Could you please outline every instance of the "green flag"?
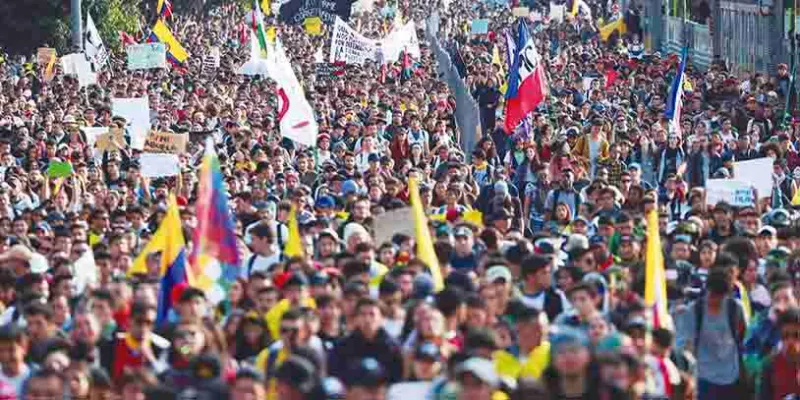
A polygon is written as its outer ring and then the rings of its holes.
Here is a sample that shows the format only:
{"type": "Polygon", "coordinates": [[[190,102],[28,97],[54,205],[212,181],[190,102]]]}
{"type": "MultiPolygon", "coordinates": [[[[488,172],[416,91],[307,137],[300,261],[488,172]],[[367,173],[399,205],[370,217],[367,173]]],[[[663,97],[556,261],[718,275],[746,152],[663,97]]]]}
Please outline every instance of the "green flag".
{"type": "Polygon", "coordinates": [[[254,7],[252,15],[252,27],[253,31],[257,38],[261,52],[262,57],[266,58],[267,52],[267,42],[264,25],[264,20],[262,12],[258,2],[258,0],[254,0],[254,7]]]}

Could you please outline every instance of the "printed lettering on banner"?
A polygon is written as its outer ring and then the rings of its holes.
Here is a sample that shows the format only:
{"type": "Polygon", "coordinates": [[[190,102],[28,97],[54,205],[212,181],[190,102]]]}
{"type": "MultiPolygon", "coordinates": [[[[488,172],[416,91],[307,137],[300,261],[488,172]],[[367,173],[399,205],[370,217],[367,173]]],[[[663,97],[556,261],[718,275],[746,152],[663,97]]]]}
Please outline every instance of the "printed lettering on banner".
{"type": "Polygon", "coordinates": [[[351,28],[341,19],[337,17],[334,27],[331,43],[330,57],[329,61],[332,63],[339,61],[349,64],[362,64],[368,60],[379,60],[383,58],[379,51],[380,47],[376,41],[365,37],[351,28]]]}

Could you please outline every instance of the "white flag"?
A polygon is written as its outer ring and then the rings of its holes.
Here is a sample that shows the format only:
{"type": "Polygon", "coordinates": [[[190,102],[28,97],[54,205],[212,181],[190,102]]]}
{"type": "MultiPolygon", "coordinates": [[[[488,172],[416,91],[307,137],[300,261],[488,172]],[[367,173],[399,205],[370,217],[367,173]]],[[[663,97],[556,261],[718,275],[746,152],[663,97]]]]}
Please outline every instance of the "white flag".
{"type": "Polygon", "coordinates": [[[91,64],[94,71],[97,72],[106,64],[108,57],[108,53],[103,43],[98,31],[90,14],[87,14],[86,29],[84,40],[84,51],[88,60],[91,64]]]}
{"type": "Polygon", "coordinates": [[[266,59],[262,58],[262,53],[256,38],[254,34],[250,34],[250,59],[238,68],[237,74],[251,76],[267,76],[268,74],[266,59]]]}
{"type": "Polygon", "coordinates": [[[302,87],[299,82],[279,40],[276,39],[275,46],[268,51],[267,66],[270,78],[276,81],[279,91],[279,107],[278,118],[280,122],[280,130],[282,135],[298,143],[308,146],[315,146],[318,127],[312,108],[305,97],[302,87]]]}

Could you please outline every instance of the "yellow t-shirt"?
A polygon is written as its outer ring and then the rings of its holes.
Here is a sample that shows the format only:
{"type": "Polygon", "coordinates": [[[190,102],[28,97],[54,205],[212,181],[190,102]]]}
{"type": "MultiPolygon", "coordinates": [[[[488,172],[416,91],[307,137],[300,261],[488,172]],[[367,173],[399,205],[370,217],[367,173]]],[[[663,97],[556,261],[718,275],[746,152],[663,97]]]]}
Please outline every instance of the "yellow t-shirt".
{"type": "Polygon", "coordinates": [[[550,361],[550,342],[544,341],[537,347],[532,350],[525,361],[521,363],[514,355],[504,350],[498,350],[493,355],[496,371],[499,375],[513,379],[524,377],[539,379],[550,361]]]}

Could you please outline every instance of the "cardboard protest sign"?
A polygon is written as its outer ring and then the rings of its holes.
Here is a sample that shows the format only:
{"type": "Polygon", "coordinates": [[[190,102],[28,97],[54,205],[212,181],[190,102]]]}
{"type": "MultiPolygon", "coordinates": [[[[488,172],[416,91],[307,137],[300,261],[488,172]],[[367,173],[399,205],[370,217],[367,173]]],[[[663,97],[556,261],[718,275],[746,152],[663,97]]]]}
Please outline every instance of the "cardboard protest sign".
{"type": "Polygon", "coordinates": [[[98,149],[102,151],[109,151],[118,150],[124,146],[125,146],[124,130],[117,128],[110,128],[108,132],[100,134],[96,137],[95,146],[98,149]]]}
{"type": "Polygon", "coordinates": [[[59,161],[51,161],[48,166],[47,175],[52,178],[63,178],[68,177],[72,174],[73,170],[72,166],[69,162],[59,161]]]}
{"type": "Polygon", "coordinates": [[[354,64],[359,65],[368,60],[376,60],[383,57],[378,54],[380,48],[376,41],[365,37],[350,27],[342,20],[337,18],[335,23],[331,41],[331,47],[328,60],[332,63],[339,61],[345,62],[347,64],[354,64]]]}
{"type": "Polygon", "coordinates": [[[55,67],[57,56],[56,49],[52,48],[39,48],[37,51],[37,62],[42,72],[42,75],[45,81],[50,81],[54,77],[55,73],[55,67]]]}
{"type": "Polygon", "coordinates": [[[304,28],[307,33],[312,36],[318,36],[322,34],[322,28],[323,24],[321,19],[318,17],[308,17],[303,21],[304,28]]]}
{"type": "Polygon", "coordinates": [[[163,43],[144,43],[142,44],[133,44],[126,47],[128,70],[132,70],[158,68],[165,68],[167,64],[166,57],[166,45],[163,43]]]}
{"type": "Polygon", "coordinates": [[[112,98],[112,115],[125,117],[128,124],[128,131],[131,138],[130,142],[132,148],[140,150],[144,148],[144,144],[150,129],[150,116],[149,101],[148,97],[143,97],[139,98],[112,98]]]}
{"type": "Polygon", "coordinates": [[[471,33],[474,35],[480,35],[488,33],[489,21],[488,19],[476,19],[471,21],[471,33]]]}
{"type": "Polygon", "coordinates": [[[412,213],[410,208],[400,208],[402,209],[391,210],[375,216],[374,221],[375,243],[383,243],[390,240],[397,233],[403,233],[414,236],[414,221],[412,217],[412,213]]]}
{"type": "Polygon", "coordinates": [[[527,7],[514,7],[512,10],[512,15],[516,17],[528,17],[530,13],[530,9],[527,7]]]}
{"type": "Polygon", "coordinates": [[[184,134],[177,134],[165,132],[151,132],[145,141],[143,151],[147,153],[168,153],[177,154],[184,153],[186,150],[188,139],[188,135],[184,134]]]}
{"type": "Polygon", "coordinates": [[[180,161],[177,155],[173,154],[164,154],[144,153],[140,155],[139,161],[141,168],[141,176],[149,178],[154,178],[172,176],[180,174],[180,161]]]}
{"type": "Polygon", "coordinates": [[[714,206],[720,202],[726,202],[732,206],[736,207],[753,206],[755,203],[754,188],[754,184],[739,180],[723,179],[711,179],[707,181],[706,190],[706,203],[710,206],[714,206]]]}
{"type": "Polygon", "coordinates": [[[79,129],[84,133],[87,143],[89,147],[94,147],[95,143],[96,143],[97,139],[100,135],[108,132],[109,128],[105,127],[83,127],[79,129]]]}
{"type": "Polygon", "coordinates": [[[758,159],[735,162],[733,166],[733,176],[735,180],[745,182],[750,182],[756,189],[759,198],[766,198],[772,196],[773,182],[772,176],[773,170],[773,158],[764,157],[758,159]]]}

